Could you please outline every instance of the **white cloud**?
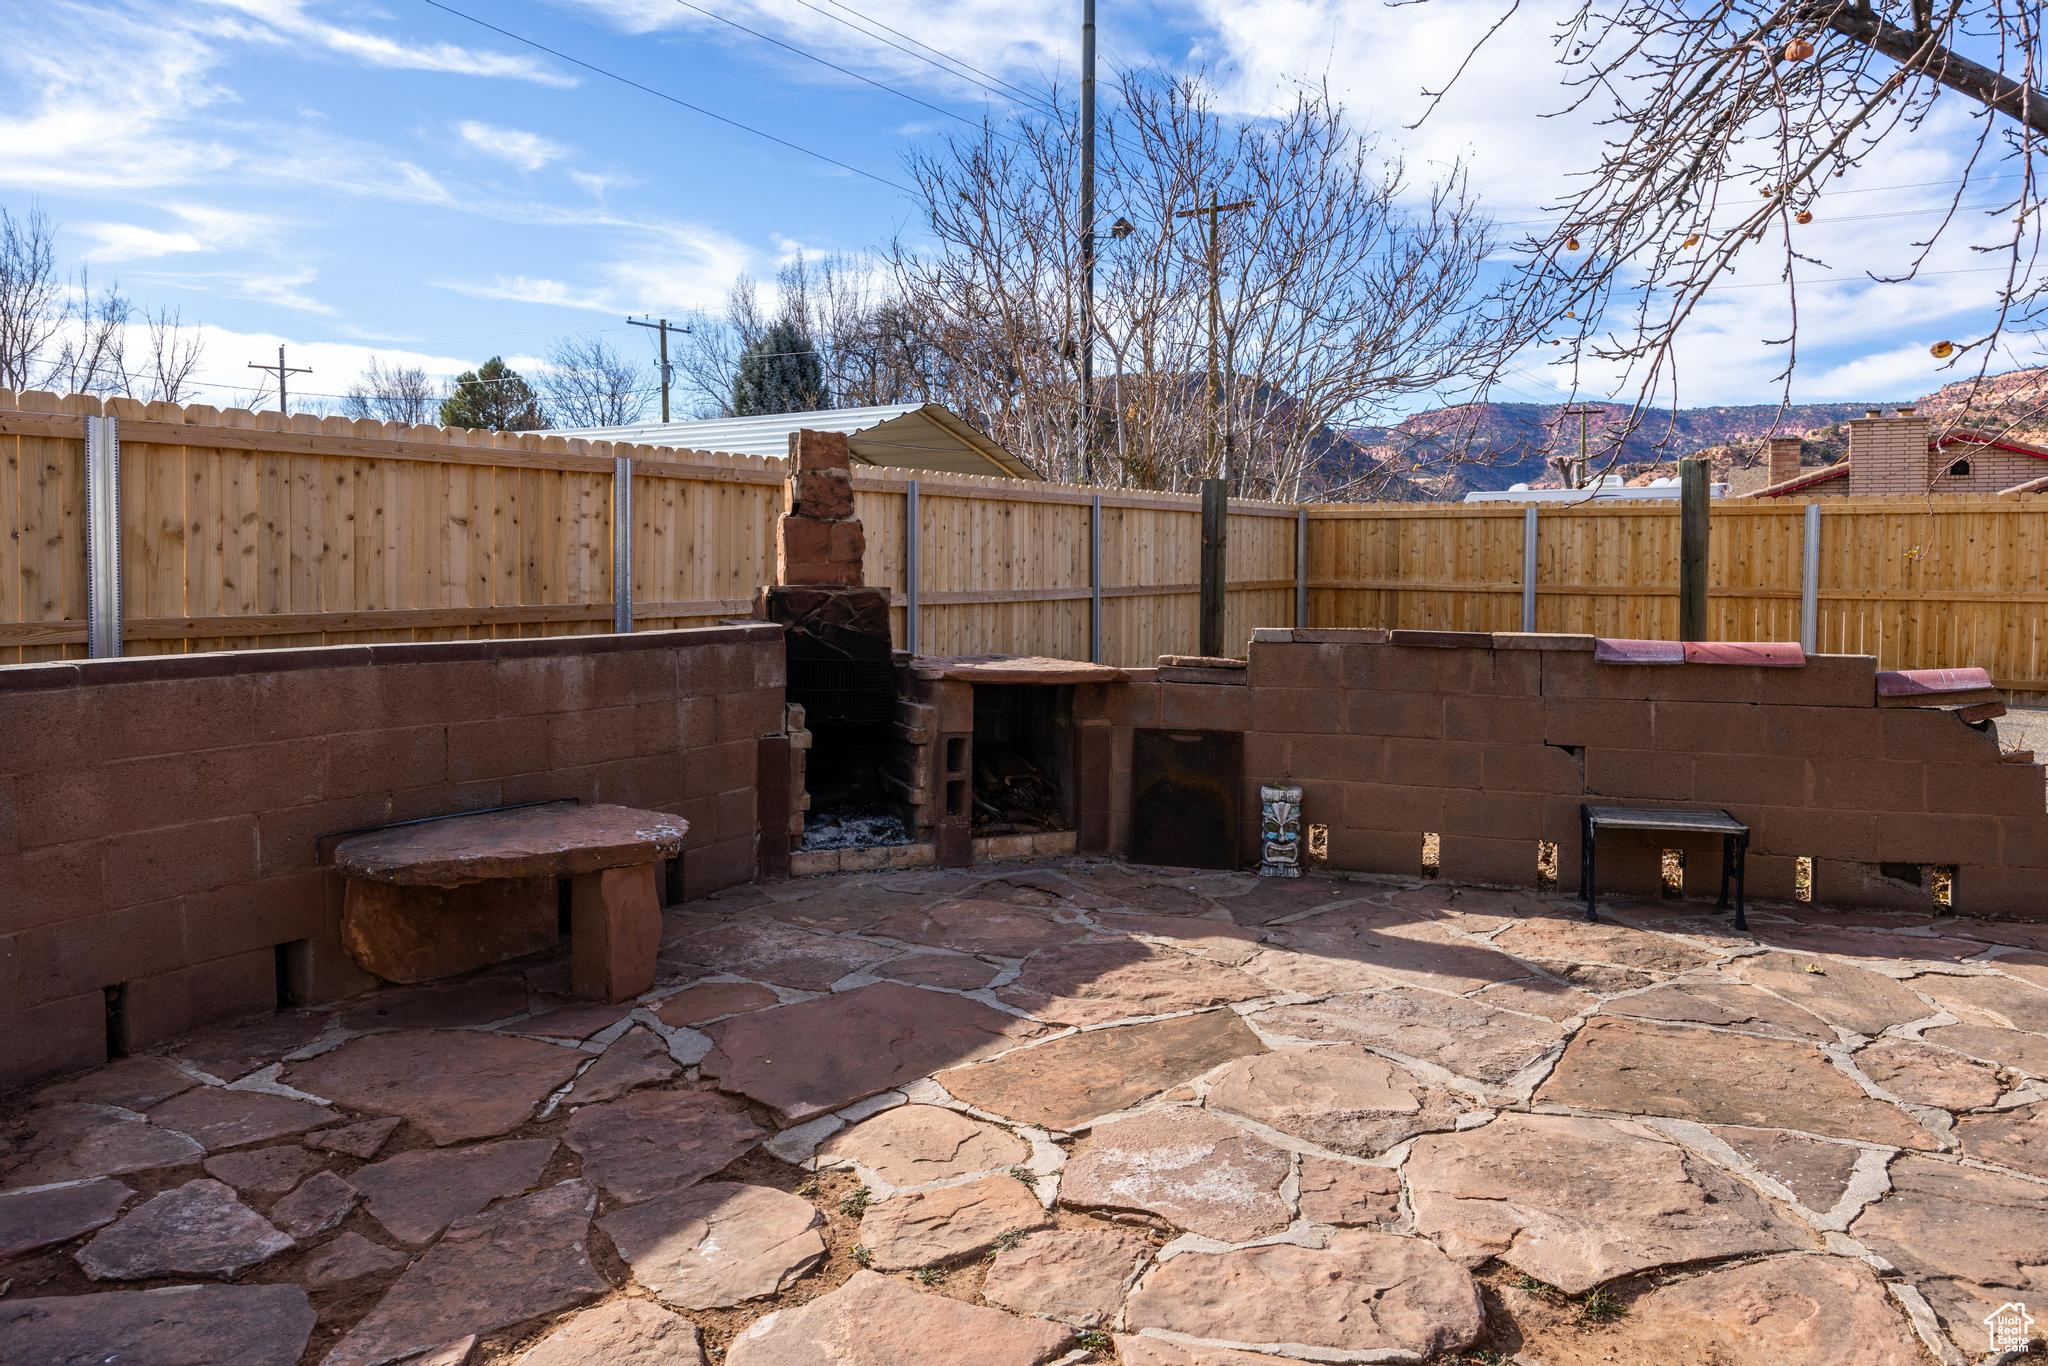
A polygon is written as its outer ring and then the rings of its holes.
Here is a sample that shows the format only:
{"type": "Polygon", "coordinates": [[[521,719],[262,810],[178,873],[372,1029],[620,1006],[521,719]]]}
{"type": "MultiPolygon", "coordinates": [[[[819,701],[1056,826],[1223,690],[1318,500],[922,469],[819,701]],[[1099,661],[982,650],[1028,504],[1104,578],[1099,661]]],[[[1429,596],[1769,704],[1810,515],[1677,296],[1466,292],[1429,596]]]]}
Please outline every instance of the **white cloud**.
{"type": "Polygon", "coordinates": [[[650,310],[685,311],[714,308],[721,305],[735,277],[759,264],[759,254],[735,238],[699,225],[636,224],[638,239],[630,248],[595,266],[582,279],[567,281],[548,275],[520,273],[499,274],[486,281],[448,280],[437,282],[440,287],[466,296],[620,315],[650,310]]]}
{"type": "Polygon", "coordinates": [[[379,67],[520,80],[563,88],[575,87],[579,81],[528,55],[471,48],[445,42],[406,42],[379,34],[326,22],[309,14],[309,0],[205,0],[263,25],[275,41],[310,42],[346,58],[379,67]]]}
{"type": "Polygon", "coordinates": [[[80,224],[74,230],[89,239],[85,260],[96,263],[150,260],[175,255],[214,252],[245,247],[265,234],[276,232],[277,220],[268,215],[237,211],[214,205],[186,203],[165,206],[182,225],[176,228],[154,228],[139,224],[115,222],[92,222],[80,224]]]}
{"type": "Polygon", "coordinates": [[[535,133],[497,126],[474,120],[464,120],[457,125],[457,131],[464,144],[480,154],[504,161],[530,174],[567,155],[567,148],[535,133]]]}

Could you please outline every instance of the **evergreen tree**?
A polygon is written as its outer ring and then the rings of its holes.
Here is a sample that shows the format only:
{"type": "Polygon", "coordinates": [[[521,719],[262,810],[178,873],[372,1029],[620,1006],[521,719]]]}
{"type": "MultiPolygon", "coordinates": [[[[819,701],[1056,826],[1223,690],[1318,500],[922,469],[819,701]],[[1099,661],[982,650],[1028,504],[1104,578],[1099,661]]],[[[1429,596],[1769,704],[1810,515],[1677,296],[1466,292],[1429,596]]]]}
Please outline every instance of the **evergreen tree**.
{"type": "Polygon", "coordinates": [[[768,328],[742,351],[735,370],[731,408],[734,417],[816,410],[830,406],[821,360],[810,336],[786,316],[768,328]]]}
{"type": "Polygon", "coordinates": [[[456,378],[451,394],[440,403],[439,419],[442,426],[478,428],[501,431],[527,431],[544,429],[550,425],[536,392],[519,374],[494,355],[475,371],[465,372],[456,378]]]}

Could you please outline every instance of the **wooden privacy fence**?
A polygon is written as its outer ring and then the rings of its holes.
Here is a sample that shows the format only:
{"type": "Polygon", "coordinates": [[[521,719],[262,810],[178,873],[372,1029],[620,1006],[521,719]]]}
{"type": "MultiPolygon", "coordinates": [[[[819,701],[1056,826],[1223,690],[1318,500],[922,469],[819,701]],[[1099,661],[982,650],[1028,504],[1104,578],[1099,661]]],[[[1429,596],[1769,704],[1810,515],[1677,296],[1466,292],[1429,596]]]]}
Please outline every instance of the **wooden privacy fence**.
{"type": "MultiPolygon", "coordinates": [[[[0,393],[0,663],[131,653],[591,632],[704,624],[749,612],[755,589],[771,580],[785,461],[671,449],[205,408],[0,393]]],[[[1308,624],[1543,630],[1670,638],[1677,633],[1678,508],[1673,501],[1556,506],[1235,504],[1229,519],[1225,641],[1244,642],[1256,625],[1296,625],[1303,596],[1308,624]]],[[[857,508],[867,529],[867,581],[891,591],[897,643],[931,654],[1033,653],[1137,666],[1197,649],[1201,543],[1199,498],[872,469],[856,475],[857,508]]],[[[1884,667],[1987,666],[2005,687],[2048,692],[2048,500],[1937,496],[1718,503],[1713,507],[1708,635],[1721,639],[1800,639],[1815,649],[1874,653],[1884,667]]]]}
{"type": "MultiPolygon", "coordinates": [[[[698,625],[749,612],[755,588],[770,582],[786,461],[600,442],[136,402],[0,392],[0,664],[136,652],[141,653],[576,633],[698,625]]],[[[868,540],[867,580],[892,592],[897,643],[930,653],[1033,652],[1147,666],[1160,654],[1196,650],[1201,501],[1192,496],[1104,491],[946,475],[864,470],[854,481],[868,540]]],[[[1255,624],[1292,623],[1297,593],[1297,511],[1289,506],[1232,504],[1226,638],[1244,641],[1255,624]]]]}
{"type": "MultiPolygon", "coordinates": [[[[1797,640],[1818,651],[1873,654],[1883,668],[1986,666],[2004,688],[2048,692],[2048,499],[1943,495],[1715,502],[1711,513],[1708,638],[1723,640],[1797,640]]],[[[1309,619],[1315,624],[1580,632],[1611,636],[1673,639],[1678,631],[1679,512],[1675,500],[1536,507],[1506,504],[1320,506],[1309,508],[1309,619]]]]}

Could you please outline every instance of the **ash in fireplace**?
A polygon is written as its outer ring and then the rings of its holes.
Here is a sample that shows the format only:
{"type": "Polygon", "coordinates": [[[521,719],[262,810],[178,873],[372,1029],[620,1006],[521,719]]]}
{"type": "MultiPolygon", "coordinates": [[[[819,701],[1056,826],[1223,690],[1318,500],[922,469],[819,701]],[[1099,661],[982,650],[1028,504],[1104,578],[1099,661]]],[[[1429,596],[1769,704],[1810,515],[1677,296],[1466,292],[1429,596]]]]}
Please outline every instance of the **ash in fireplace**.
{"type": "Polygon", "coordinates": [[[899,817],[879,808],[874,809],[813,812],[807,817],[800,849],[817,850],[903,845],[911,843],[911,836],[899,817]]]}

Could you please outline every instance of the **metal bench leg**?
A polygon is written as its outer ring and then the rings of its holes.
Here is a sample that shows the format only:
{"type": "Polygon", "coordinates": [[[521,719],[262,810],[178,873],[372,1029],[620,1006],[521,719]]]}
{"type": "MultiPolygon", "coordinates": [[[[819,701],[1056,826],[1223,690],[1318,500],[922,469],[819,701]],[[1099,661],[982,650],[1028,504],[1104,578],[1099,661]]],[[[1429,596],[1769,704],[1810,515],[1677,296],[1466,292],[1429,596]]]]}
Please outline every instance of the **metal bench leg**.
{"type": "Polygon", "coordinates": [[[1582,815],[1582,892],[1585,901],[1587,921],[1595,921],[1595,880],[1596,868],[1595,845],[1595,832],[1591,821],[1582,815]]]}
{"type": "Polygon", "coordinates": [[[1729,904],[1729,894],[1732,870],[1734,841],[1733,836],[1723,835],[1720,888],[1716,909],[1726,909],[1729,904]]]}
{"type": "Polygon", "coordinates": [[[1735,838],[1735,891],[1736,895],[1735,910],[1735,928],[1747,931],[1745,907],[1746,861],[1748,836],[1746,833],[1735,838]]]}

